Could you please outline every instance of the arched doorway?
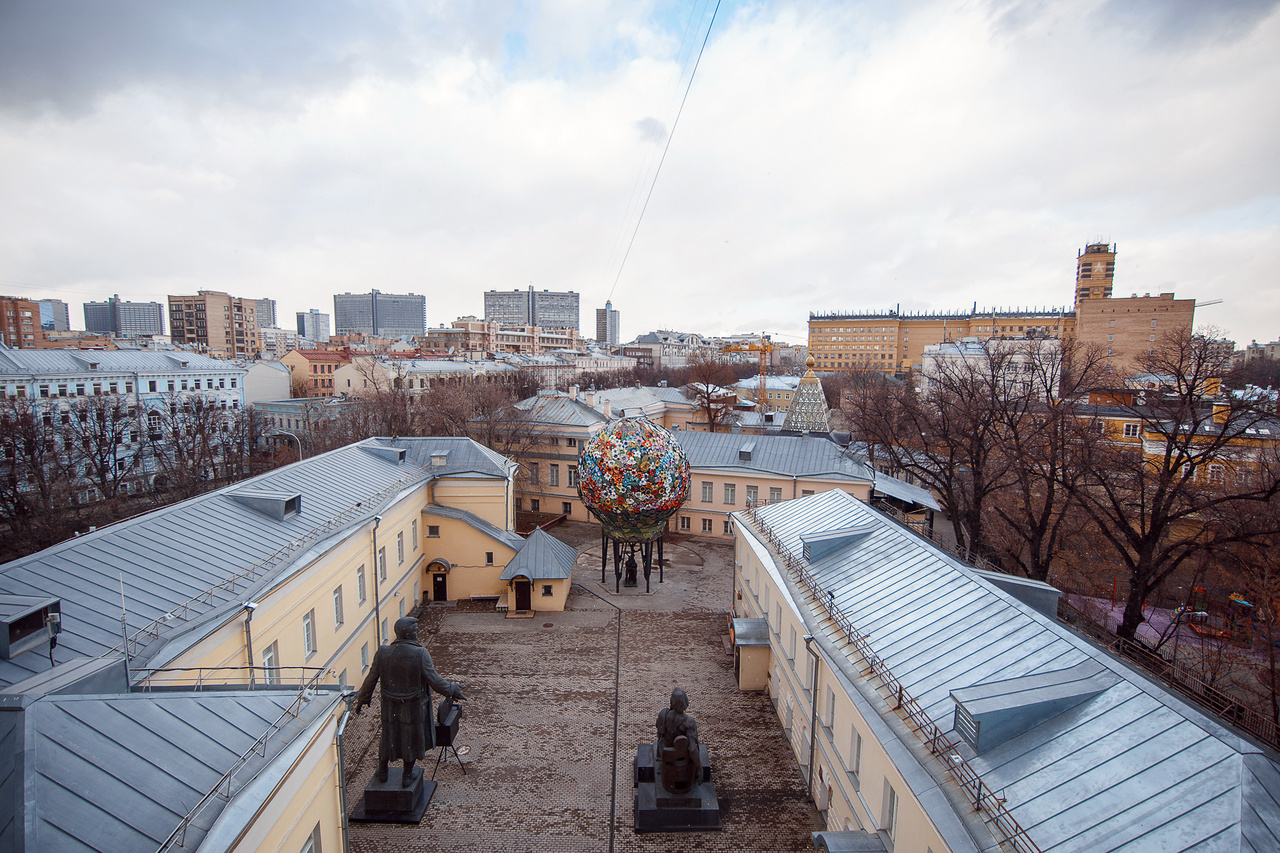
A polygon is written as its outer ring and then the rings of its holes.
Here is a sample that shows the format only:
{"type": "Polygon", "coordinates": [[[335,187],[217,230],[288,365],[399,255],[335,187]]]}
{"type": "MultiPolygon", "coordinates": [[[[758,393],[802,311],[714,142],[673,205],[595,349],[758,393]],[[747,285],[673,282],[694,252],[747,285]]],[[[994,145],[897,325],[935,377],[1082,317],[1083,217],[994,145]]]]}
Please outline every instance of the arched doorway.
{"type": "Polygon", "coordinates": [[[426,568],[426,572],[430,578],[431,600],[436,601],[448,601],[448,584],[447,579],[451,564],[441,558],[431,561],[426,568]]]}

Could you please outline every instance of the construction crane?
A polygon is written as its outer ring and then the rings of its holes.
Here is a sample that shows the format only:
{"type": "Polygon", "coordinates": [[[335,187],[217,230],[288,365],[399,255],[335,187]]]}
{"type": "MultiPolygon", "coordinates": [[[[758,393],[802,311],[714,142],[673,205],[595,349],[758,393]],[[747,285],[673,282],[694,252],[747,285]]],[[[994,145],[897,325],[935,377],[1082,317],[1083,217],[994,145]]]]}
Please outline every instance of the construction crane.
{"type": "Polygon", "coordinates": [[[1213,305],[1220,304],[1224,301],[1221,299],[1215,299],[1211,300],[1202,302],[1197,302],[1194,307],[1198,308],[1213,305]]]}
{"type": "Polygon", "coordinates": [[[759,382],[757,394],[757,410],[763,415],[766,411],[766,378],[769,354],[773,351],[773,346],[766,333],[762,332],[758,344],[754,343],[731,344],[722,347],[720,352],[759,352],[759,382]]]}

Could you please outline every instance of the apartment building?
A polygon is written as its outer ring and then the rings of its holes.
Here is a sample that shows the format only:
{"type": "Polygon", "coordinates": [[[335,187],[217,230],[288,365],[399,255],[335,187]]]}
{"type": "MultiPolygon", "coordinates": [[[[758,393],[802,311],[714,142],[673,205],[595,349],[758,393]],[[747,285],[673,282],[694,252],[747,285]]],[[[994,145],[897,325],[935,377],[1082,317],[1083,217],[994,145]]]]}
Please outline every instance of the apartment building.
{"type": "Polygon", "coordinates": [[[0,297],[0,315],[3,319],[3,326],[0,326],[0,342],[12,349],[36,349],[45,341],[45,332],[41,323],[40,305],[37,301],[16,297],[0,297]]]}
{"type": "Polygon", "coordinates": [[[484,291],[484,320],[503,326],[536,326],[547,329],[580,331],[580,301],[578,293],[571,291],[566,292],[536,291],[532,286],[526,291],[484,291]]]}
{"type": "Polygon", "coordinates": [[[367,294],[334,294],[334,325],[336,335],[360,334],[365,336],[393,339],[423,335],[426,327],[425,316],[425,297],[413,294],[385,294],[376,289],[367,294]]]}
{"type": "Polygon", "coordinates": [[[296,330],[299,337],[318,343],[328,342],[330,335],[330,315],[310,308],[308,312],[296,312],[296,330]]]}
{"type": "Polygon", "coordinates": [[[793,751],[827,829],[814,837],[820,850],[957,851],[1234,850],[1276,849],[1280,840],[1280,756],[1200,711],[1055,619],[1058,592],[1045,584],[973,570],[843,492],[834,490],[734,514],[735,579],[730,602],[735,676],[741,690],[763,690],[778,715],[780,735],[793,751]]]}
{"type": "Polygon", "coordinates": [[[235,297],[220,291],[200,291],[194,296],[168,296],[170,334],[174,344],[196,346],[213,358],[257,357],[259,351],[257,331],[260,325],[271,325],[259,322],[259,300],[235,297]]]}
{"type": "Polygon", "coordinates": [[[535,324],[508,323],[466,316],[456,319],[451,326],[428,329],[423,338],[424,349],[451,354],[472,353],[540,355],[561,350],[581,350],[584,342],[576,328],[557,328],[535,324]]]}
{"type": "Polygon", "coordinates": [[[338,386],[335,386],[335,374],[343,367],[352,363],[352,357],[349,351],[335,350],[295,349],[285,354],[279,360],[293,373],[295,394],[304,391],[311,396],[328,396],[338,392],[338,386]]]}

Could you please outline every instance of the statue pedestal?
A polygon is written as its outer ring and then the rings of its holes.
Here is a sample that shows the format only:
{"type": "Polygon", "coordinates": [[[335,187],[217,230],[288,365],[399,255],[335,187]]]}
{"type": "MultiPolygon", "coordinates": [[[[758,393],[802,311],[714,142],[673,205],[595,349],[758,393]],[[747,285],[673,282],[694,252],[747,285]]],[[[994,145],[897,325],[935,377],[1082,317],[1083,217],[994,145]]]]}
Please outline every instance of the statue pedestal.
{"type": "Polygon", "coordinates": [[[416,824],[420,822],[436,788],[436,781],[425,780],[422,766],[415,766],[410,786],[401,787],[403,767],[393,766],[388,769],[388,778],[386,782],[378,782],[376,775],[372,777],[350,815],[350,820],[358,822],[405,823],[416,824]]]}
{"type": "Polygon", "coordinates": [[[705,744],[699,746],[702,771],[701,781],[687,792],[678,795],[668,791],[662,783],[660,766],[656,766],[653,743],[638,745],[634,768],[634,785],[636,789],[634,804],[634,829],[637,833],[652,832],[712,831],[722,829],[720,809],[712,777],[711,765],[705,744]]]}

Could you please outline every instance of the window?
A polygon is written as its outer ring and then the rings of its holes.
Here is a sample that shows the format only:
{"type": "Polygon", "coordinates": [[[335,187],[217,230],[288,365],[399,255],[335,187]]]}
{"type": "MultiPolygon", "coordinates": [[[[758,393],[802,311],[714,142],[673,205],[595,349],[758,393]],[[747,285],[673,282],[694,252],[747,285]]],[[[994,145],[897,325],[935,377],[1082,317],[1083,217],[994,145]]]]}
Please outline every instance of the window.
{"type": "Polygon", "coordinates": [[[385,643],[390,641],[390,634],[388,630],[388,620],[383,618],[381,625],[381,638],[380,642],[385,643]]]}
{"type": "Polygon", "coordinates": [[[713,525],[712,519],[704,518],[701,521],[701,532],[706,533],[712,533],[713,525]]]}
{"type": "Polygon", "coordinates": [[[539,463],[533,462],[535,463],[529,463],[529,482],[532,484],[536,484],[540,483],[540,470],[539,463]]]}
{"type": "Polygon", "coordinates": [[[896,822],[898,807],[898,798],[896,792],[886,778],[885,783],[885,792],[881,828],[891,841],[894,837],[896,829],[896,822]]]}
{"type": "Polygon", "coordinates": [[[339,628],[344,622],[343,613],[343,600],[342,587],[338,586],[333,593],[334,619],[335,629],[339,628]]]}
{"type": "Polygon", "coordinates": [[[782,624],[781,611],[781,603],[780,601],[774,604],[774,614],[775,634],[780,634],[782,624]]]}
{"type": "Polygon", "coordinates": [[[713,494],[714,484],[709,481],[701,481],[701,502],[713,502],[713,494]]]}
{"type": "Polygon", "coordinates": [[[746,503],[748,507],[755,506],[758,502],[758,487],[753,485],[748,485],[746,488],[746,503]]]}
{"type": "Polygon", "coordinates": [[[277,685],[280,681],[280,675],[278,665],[278,643],[274,642],[264,648],[262,652],[262,665],[264,672],[264,683],[268,685],[277,685]]]}
{"type": "Polygon", "coordinates": [[[1124,426],[1124,437],[1129,438],[1139,437],[1140,433],[1140,424],[1136,423],[1126,423],[1124,426]]]}
{"type": "Polygon", "coordinates": [[[769,490],[769,502],[777,502],[782,500],[782,489],[779,487],[771,487],[769,490]]]}
{"type": "Polygon", "coordinates": [[[494,564],[494,552],[485,552],[486,561],[486,565],[490,565],[490,566],[494,564]]]}
{"type": "Polygon", "coordinates": [[[530,512],[540,512],[540,499],[530,499],[530,512]]]}
{"type": "Polygon", "coordinates": [[[309,658],[315,653],[317,649],[315,629],[315,615],[314,610],[309,610],[303,617],[303,630],[304,648],[305,656],[309,658]]]}
{"type": "Polygon", "coordinates": [[[578,468],[575,464],[568,466],[568,486],[576,488],[579,484],[579,477],[578,468]]]}
{"type": "Polygon", "coordinates": [[[411,521],[411,546],[415,552],[418,548],[418,524],[417,520],[411,521]]]}
{"type": "Polygon", "coordinates": [[[549,467],[549,485],[553,487],[558,487],[560,484],[560,468],[558,464],[551,464],[549,467]]]}
{"type": "Polygon", "coordinates": [[[850,754],[848,771],[856,778],[860,773],[861,756],[863,743],[862,738],[855,727],[851,726],[850,754]]]}
{"type": "Polygon", "coordinates": [[[397,534],[397,545],[398,563],[403,565],[404,559],[404,541],[403,530],[397,534]]]}
{"type": "Polygon", "coordinates": [[[551,584],[543,584],[542,587],[542,596],[546,597],[550,597],[553,593],[551,584]]]}
{"type": "Polygon", "coordinates": [[[567,437],[566,440],[566,446],[571,447],[577,447],[577,439],[573,437],[567,437]]]}
{"type": "Polygon", "coordinates": [[[362,671],[367,671],[370,665],[369,652],[369,646],[367,642],[362,645],[361,654],[361,661],[362,671]]]}
{"type": "Polygon", "coordinates": [[[562,514],[566,516],[572,516],[572,506],[571,502],[562,502],[562,514]]]}
{"type": "Polygon", "coordinates": [[[688,516],[680,516],[679,525],[679,529],[682,531],[690,531],[690,520],[688,516]]]}
{"type": "Polygon", "coordinates": [[[438,525],[428,525],[426,528],[426,534],[427,538],[438,538],[440,534],[438,525]]]}
{"type": "Polygon", "coordinates": [[[403,618],[405,615],[405,602],[402,596],[399,602],[399,618],[403,618]]]}
{"type": "Polygon", "coordinates": [[[834,722],[835,702],[835,693],[829,685],[826,690],[825,714],[823,720],[823,724],[828,730],[832,727],[834,722]]]}
{"type": "Polygon", "coordinates": [[[810,496],[814,494],[814,490],[804,489],[806,490],[801,490],[801,496],[810,496]]]}
{"type": "Polygon", "coordinates": [[[729,505],[734,505],[736,502],[736,484],[726,483],[724,486],[724,504],[729,505]]]}
{"type": "Polygon", "coordinates": [[[723,521],[723,535],[731,535],[732,531],[732,526],[730,520],[727,519],[723,521]]]}
{"type": "Polygon", "coordinates": [[[379,549],[378,556],[378,571],[379,579],[384,581],[387,579],[386,558],[386,548],[384,547],[379,549]]]}
{"type": "Polygon", "coordinates": [[[358,603],[363,604],[366,600],[366,591],[365,568],[362,564],[357,571],[357,583],[358,603]]]}
{"type": "Polygon", "coordinates": [[[795,626],[793,624],[789,629],[787,653],[788,660],[795,661],[797,642],[797,634],[795,626]]]}

